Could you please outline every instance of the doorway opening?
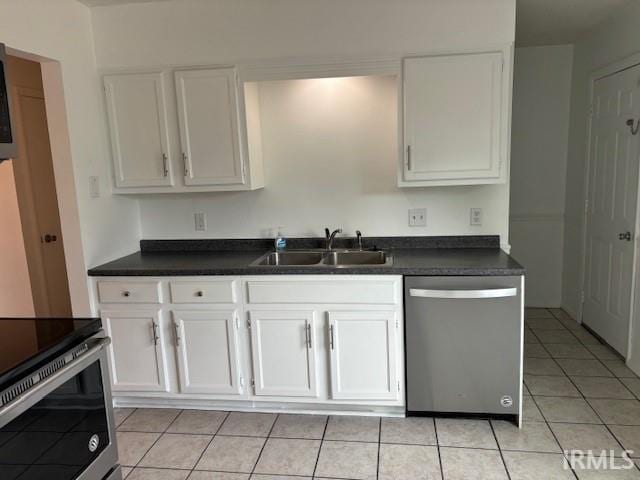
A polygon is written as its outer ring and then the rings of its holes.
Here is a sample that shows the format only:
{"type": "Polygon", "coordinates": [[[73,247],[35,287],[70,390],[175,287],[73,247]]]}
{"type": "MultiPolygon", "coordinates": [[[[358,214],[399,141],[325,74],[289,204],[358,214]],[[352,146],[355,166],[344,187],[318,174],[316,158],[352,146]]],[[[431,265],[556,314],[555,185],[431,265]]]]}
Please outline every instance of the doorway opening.
{"type": "Polygon", "coordinates": [[[73,314],[57,189],[41,64],[35,61],[8,54],[7,69],[12,87],[14,129],[18,144],[18,154],[16,158],[0,164],[0,194],[3,199],[1,218],[2,226],[2,248],[0,256],[0,316],[69,317],[73,314]]]}

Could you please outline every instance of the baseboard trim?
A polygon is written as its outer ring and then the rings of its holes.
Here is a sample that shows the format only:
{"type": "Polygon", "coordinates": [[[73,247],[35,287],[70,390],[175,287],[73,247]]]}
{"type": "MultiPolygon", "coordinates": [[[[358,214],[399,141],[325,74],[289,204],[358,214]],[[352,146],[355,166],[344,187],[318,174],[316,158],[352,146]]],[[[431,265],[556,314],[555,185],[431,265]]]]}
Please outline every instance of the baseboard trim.
{"type": "Polygon", "coordinates": [[[244,412],[277,413],[294,413],[369,416],[400,417],[405,417],[405,406],[378,406],[310,404],[275,402],[268,402],[209,400],[159,398],[149,397],[116,397],[112,398],[114,407],[125,408],[168,408],[183,409],[218,410],[244,412]]]}

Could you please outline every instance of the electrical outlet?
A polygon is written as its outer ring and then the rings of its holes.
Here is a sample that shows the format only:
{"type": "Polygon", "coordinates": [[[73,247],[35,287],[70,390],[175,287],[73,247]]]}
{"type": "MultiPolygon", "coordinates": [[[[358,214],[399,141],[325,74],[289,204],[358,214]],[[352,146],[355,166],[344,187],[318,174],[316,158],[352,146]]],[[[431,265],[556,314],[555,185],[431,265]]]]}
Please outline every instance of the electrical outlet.
{"type": "Polygon", "coordinates": [[[482,225],[482,209],[480,208],[471,208],[470,211],[470,225],[473,226],[478,226],[482,225]]]}
{"type": "Polygon", "coordinates": [[[97,176],[90,176],[89,179],[89,190],[90,198],[99,198],[100,196],[100,186],[99,177],[97,176]]]}
{"type": "Polygon", "coordinates": [[[198,231],[206,231],[207,229],[207,223],[206,214],[204,213],[195,213],[194,216],[195,230],[198,231]]]}
{"type": "Polygon", "coordinates": [[[426,222],[427,212],[426,208],[415,208],[413,209],[409,209],[409,218],[408,225],[411,227],[426,227],[426,222]]]}

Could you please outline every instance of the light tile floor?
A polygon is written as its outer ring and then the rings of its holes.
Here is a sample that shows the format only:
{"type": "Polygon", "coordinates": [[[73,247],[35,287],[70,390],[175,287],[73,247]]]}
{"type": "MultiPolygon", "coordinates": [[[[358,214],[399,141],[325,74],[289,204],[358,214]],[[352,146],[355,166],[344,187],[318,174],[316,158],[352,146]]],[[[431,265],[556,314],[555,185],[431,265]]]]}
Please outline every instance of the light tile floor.
{"type": "Polygon", "coordinates": [[[640,380],[627,368],[619,357],[561,311],[554,309],[526,309],[524,426],[520,431],[510,422],[487,420],[321,416],[158,409],[116,409],[120,457],[126,480],[298,480],[307,479],[454,480],[640,479],[640,470],[573,470],[564,468],[564,449],[607,450],[619,458],[624,450],[632,450],[640,465],[640,380]]]}

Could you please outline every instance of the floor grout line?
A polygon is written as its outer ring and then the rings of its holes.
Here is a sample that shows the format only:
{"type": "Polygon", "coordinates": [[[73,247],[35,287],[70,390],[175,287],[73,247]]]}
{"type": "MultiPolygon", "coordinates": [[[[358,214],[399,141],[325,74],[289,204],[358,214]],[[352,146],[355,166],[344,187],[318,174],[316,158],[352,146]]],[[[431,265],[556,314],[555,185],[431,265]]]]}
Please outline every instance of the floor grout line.
{"type": "Polygon", "coordinates": [[[220,423],[217,428],[214,434],[212,435],[210,440],[207,445],[202,451],[198,458],[195,462],[187,479],[188,480],[192,475],[205,453],[213,442],[225,422],[229,416],[230,412],[226,412],[224,419],[220,423]]]}
{"type": "Polygon", "coordinates": [[[320,456],[325,439],[326,432],[328,427],[328,423],[331,416],[327,415],[323,431],[322,437],[320,440],[320,445],[316,459],[316,461],[313,472],[312,477],[315,478],[318,465],[320,456]]]}
{"type": "Polygon", "coordinates": [[[438,457],[440,470],[441,479],[444,479],[444,471],[441,452],[439,436],[438,435],[436,418],[432,418],[436,440],[438,457]]]}
{"type": "Polygon", "coordinates": [[[260,437],[265,439],[259,454],[257,457],[252,470],[249,476],[250,479],[254,474],[256,468],[263,452],[266,446],[280,414],[276,414],[276,416],[268,432],[266,437],[260,437]]]}

